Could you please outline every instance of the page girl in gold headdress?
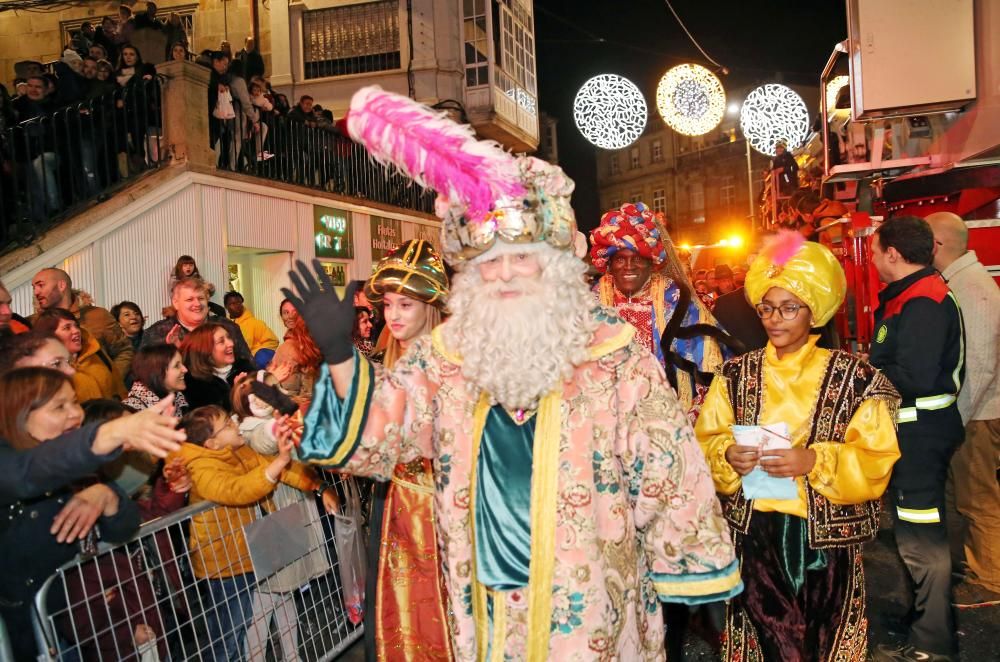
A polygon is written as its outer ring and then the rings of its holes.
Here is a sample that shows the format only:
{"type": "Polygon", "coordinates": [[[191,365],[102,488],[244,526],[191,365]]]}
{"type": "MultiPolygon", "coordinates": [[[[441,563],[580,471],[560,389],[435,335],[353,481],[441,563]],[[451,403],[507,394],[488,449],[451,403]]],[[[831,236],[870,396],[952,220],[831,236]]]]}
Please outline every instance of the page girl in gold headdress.
{"type": "Polygon", "coordinates": [[[761,317],[769,338],[767,346],[724,363],[710,389],[695,428],[736,541],[746,590],[728,604],[723,659],[744,661],[866,660],[867,629],[861,545],[877,533],[877,501],[887,487],[893,465],[899,457],[895,425],[899,396],[887,379],[870,365],[849,353],[818,348],[813,330],[829,321],[843,302],[846,286],[844,273],[829,249],[784,230],[750,267],[745,286],[748,299],[761,317]],[[783,437],[770,450],[742,441],[762,428],[783,437]]]}
{"type": "MultiPolygon", "coordinates": [[[[396,465],[391,482],[376,484],[371,528],[377,563],[369,566],[369,596],[366,623],[366,649],[379,660],[411,662],[452,659],[446,614],[446,596],[434,528],[434,484],[431,462],[427,459],[418,459],[410,463],[396,465]]],[[[385,327],[378,341],[373,360],[381,360],[385,369],[391,369],[413,341],[428,333],[441,322],[441,311],[448,295],[448,280],[442,261],[429,242],[411,239],[381,260],[365,287],[366,298],[373,304],[382,308],[385,327]]]]}

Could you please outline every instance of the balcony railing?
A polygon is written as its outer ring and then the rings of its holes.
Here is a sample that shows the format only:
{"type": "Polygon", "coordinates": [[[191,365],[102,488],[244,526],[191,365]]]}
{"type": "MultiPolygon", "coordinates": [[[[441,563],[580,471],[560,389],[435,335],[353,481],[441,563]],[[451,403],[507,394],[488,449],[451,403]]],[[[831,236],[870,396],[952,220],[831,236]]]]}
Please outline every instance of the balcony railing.
{"type": "MultiPolygon", "coordinates": [[[[141,174],[157,168],[168,161],[170,135],[163,139],[165,92],[159,77],[19,123],[0,133],[0,253],[32,243],[41,234],[95,200],[104,199],[141,174]]],[[[434,193],[413,184],[411,180],[372,161],[366,150],[340,133],[334,125],[297,122],[285,116],[262,116],[261,128],[256,130],[244,117],[238,102],[234,102],[235,120],[211,120],[221,132],[213,164],[222,169],[426,213],[433,213],[434,193]]]]}
{"type": "Polygon", "coordinates": [[[51,226],[92,200],[108,196],[110,192],[143,173],[160,166],[163,162],[160,141],[162,122],[162,84],[158,76],[151,79],[133,81],[125,87],[18,123],[0,133],[0,251],[28,244],[51,226]]]}
{"type": "Polygon", "coordinates": [[[237,118],[228,121],[215,148],[219,158],[218,167],[255,176],[427,213],[433,213],[435,193],[415,184],[408,178],[373,161],[365,148],[349,139],[333,123],[300,122],[285,116],[261,117],[260,128],[255,130],[251,122],[245,119],[238,101],[233,101],[237,118]]]}

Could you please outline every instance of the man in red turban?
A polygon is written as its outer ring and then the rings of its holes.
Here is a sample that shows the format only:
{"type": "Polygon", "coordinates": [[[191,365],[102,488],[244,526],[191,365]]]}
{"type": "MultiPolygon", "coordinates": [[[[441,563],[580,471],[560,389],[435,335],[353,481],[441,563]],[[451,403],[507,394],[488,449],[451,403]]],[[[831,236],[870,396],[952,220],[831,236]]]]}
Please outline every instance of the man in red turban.
{"type": "Polygon", "coordinates": [[[684,408],[690,412],[706,391],[714,371],[729,355],[717,340],[726,336],[708,310],[702,305],[686,280],[671,242],[656,215],[640,201],[605,212],[599,226],[591,232],[591,255],[593,266],[603,274],[595,288],[601,303],[612,308],[638,331],[636,338],[651,350],[663,364],[684,408]],[[681,316],[675,314],[678,309],[685,311],[681,316]]]}

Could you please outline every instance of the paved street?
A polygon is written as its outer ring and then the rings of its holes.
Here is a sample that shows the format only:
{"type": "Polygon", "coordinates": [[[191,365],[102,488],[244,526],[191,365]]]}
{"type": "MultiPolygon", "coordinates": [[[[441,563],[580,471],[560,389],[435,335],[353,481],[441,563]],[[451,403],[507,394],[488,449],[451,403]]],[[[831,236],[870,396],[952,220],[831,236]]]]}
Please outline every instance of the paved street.
{"type": "MultiPolygon", "coordinates": [[[[870,628],[870,647],[883,643],[898,644],[904,640],[905,634],[899,626],[907,611],[907,589],[909,580],[904,567],[896,554],[891,529],[883,529],[878,538],[865,548],[865,559],[870,628]]],[[[961,662],[995,662],[1000,660],[1000,606],[994,607],[957,611],[961,651],[961,662]]],[[[686,662],[715,662],[719,658],[704,641],[696,636],[690,636],[686,644],[686,662]]]]}

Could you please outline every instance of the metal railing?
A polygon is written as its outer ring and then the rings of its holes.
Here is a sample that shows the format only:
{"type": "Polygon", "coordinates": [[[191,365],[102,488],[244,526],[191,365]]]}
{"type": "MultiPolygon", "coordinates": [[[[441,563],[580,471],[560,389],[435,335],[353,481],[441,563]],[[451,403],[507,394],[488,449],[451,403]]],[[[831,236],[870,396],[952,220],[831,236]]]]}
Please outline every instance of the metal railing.
{"type": "Polygon", "coordinates": [[[373,161],[366,149],[341,133],[333,123],[310,119],[308,123],[285,116],[262,113],[259,128],[255,128],[242,112],[240,102],[233,100],[236,118],[231,120],[218,120],[220,138],[213,146],[218,158],[217,167],[272,180],[295,184],[328,192],[382,203],[425,213],[433,213],[435,193],[415,184],[408,178],[373,161]]]}
{"type": "MultiPolygon", "coordinates": [[[[332,660],[347,649],[364,633],[361,625],[345,604],[334,537],[336,517],[322,512],[313,495],[287,487],[253,507],[223,507],[204,501],[143,525],[131,542],[115,546],[102,545],[95,556],[68,562],[46,581],[35,597],[34,628],[41,660],[235,660],[332,660]]],[[[348,478],[328,474],[343,500],[348,478]]]]}
{"type": "Polygon", "coordinates": [[[123,88],[20,122],[0,134],[0,252],[17,245],[27,245],[57,221],[92,200],[107,196],[110,191],[142,173],[160,166],[163,161],[160,140],[162,121],[162,86],[159,77],[146,80],[133,80],[123,88]]]}

